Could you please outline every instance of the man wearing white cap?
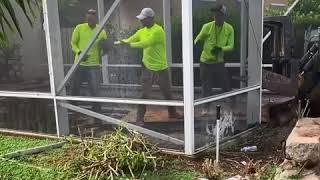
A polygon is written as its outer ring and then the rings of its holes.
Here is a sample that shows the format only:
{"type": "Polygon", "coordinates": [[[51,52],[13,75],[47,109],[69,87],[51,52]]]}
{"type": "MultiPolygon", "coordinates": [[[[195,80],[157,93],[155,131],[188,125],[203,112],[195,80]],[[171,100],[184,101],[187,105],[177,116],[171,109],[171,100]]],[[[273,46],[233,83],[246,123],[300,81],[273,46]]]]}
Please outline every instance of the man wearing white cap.
{"type": "MultiPolygon", "coordinates": [[[[168,66],[166,58],[166,48],[165,33],[162,27],[154,22],[155,12],[150,8],[144,8],[141,12],[136,18],[140,20],[143,26],[143,28],[139,30],[132,36],[127,39],[121,40],[120,44],[123,44],[132,48],[139,48],[143,49],[143,57],[142,62],[143,65],[141,78],[142,86],[143,91],[142,96],[143,99],[148,98],[152,90],[152,86],[155,80],[159,78],[159,83],[160,89],[162,93],[166,100],[171,100],[172,96],[170,90],[169,75],[168,66]]],[[[137,117],[136,121],[138,125],[144,125],[144,117],[146,110],[146,105],[139,105],[137,113],[137,117]]],[[[178,114],[175,107],[168,107],[169,118],[182,118],[181,114],[178,114]]]]}

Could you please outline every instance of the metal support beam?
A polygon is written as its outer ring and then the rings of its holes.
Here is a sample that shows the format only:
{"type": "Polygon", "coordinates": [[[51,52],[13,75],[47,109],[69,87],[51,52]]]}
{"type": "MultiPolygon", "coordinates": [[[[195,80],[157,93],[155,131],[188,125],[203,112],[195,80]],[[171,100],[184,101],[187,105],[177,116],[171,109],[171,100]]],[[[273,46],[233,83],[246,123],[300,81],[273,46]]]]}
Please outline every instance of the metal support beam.
{"type": "MultiPolygon", "coordinates": [[[[250,20],[249,25],[248,50],[248,77],[249,77],[248,81],[248,85],[251,86],[258,84],[261,86],[262,64],[261,66],[262,60],[262,49],[263,27],[263,0],[249,0],[248,2],[249,16],[250,20]]],[[[247,101],[247,124],[250,125],[260,122],[261,104],[261,88],[255,91],[248,92],[247,101]]]]}
{"type": "MultiPolygon", "coordinates": [[[[102,78],[103,84],[109,84],[109,77],[108,60],[108,55],[106,54],[101,57],[101,66],[102,78]]],[[[97,0],[98,9],[98,13],[99,21],[100,22],[102,21],[104,16],[105,16],[105,5],[104,0],[97,0]]]]}
{"type": "MultiPolygon", "coordinates": [[[[60,27],[58,7],[58,0],[43,0],[44,26],[45,31],[47,48],[48,64],[50,80],[51,89],[51,93],[53,97],[54,106],[55,110],[56,123],[57,135],[60,136],[69,134],[69,123],[67,110],[63,108],[57,106],[56,93],[56,87],[63,79],[64,71],[62,50],[61,39],[60,27]]],[[[64,87],[61,87],[60,91],[62,95],[66,94],[64,87]]]]}
{"type": "MultiPolygon", "coordinates": [[[[241,40],[240,59],[240,76],[242,77],[247,76],[246,72],[247,66],[246,66],[248,61],[247,60],[247,54],[248,30],[248,10],[245,3],[247,3],[246,0],[242,0],[241,3],[241,40]]],[[[246,87],[246,84],[248,84],[241,81],[240,83],[240,87],[242,88],[246,87]]]]}
{"type": "Polygon", "coordinates": [[[120,120],[103,115],[86,109],[66,103],[58,103],[62,106],[68,109],[96,118],[106,122],[120,126],[122,126],[131,130],[134,130],[140,133],[148,135],[152,137],[166,141],[179,145],[183,145],[184,143],[184,141],[171,137],[167,135],[162,134],[142,127],[131,124],[120,120]]]}
{"type": "Polygon", "coordinates": [[[270,30],[263,38],[262,42],[264,43],[271,35],[272,33],[270,30]]]}
{"type": "Polygon", "coordinates": [[[140,104],[148,105],[165,106],[183,106],[183,102],[182,101],[168,100],[157,100],[137,99],[133,99],[119,98],[115,98],[95,97],[89,97],[69,96],[56,96],[57,100],[71,101],[88,102],[107,103],[127,104],[139,105],[140,104]]]}
{"type": "Polygon", "coordinates": [[[253,91],[258,90],[262,87],[260,85],[256,85],[256,86],[247,87],[242,89],[229,92],[212,96],[212,97],[205,98],[196,100],[194,104],[196,106],[212,102],[224,99],[235,96],[250,92],[253,91]]]}
{"type": "Polygon", "coordinates": [[[66,76],[58,87],[57,92],[59,94],[67,82],[71,79],[72,76],[83,60],[87,53],[93,45],[101,32],[103,31],[104,27],[106,24],[111,15],[120,2],[120,0],[115,0],[114,2],[100,24],[99,24],[95,33],[91,40],[89,42],[85,49],[82,51],[77,62],[71,67],[66,76]]]}
{"type": "Polygon", "coordinates": [[[166,35],[166,46],[167,60],[170,67],[171,67],[172,63],[172,39],[171,22],[171,0],[163,0],[163,12],[164,28],[166,35]]]}
{"type": "Polygon", "coordinates": [[[182,14],[182,29],[183,51],[183,67],[184,101],[184,123],[185,145],[185,153],[188,155],[192,155],[195,153],[194,132],[194,82],[193,59],[193,21],[192,4],[192,0],[181,0],[182,14]]]}
{"type": "Polygon", "coordinates": [[[284,16],[288,16],[289,14],[293,9],[299,2],[301,0],[296,0],[287,10],[284,15],[284,16]]]}
{"type": "MultiPolygon", "coordinates": [[[[173,62],[172,61],[172,40],[171,23],[171,0],[163,0],[163,20],[164,28],[166,36],[166,56],[169,67],[170,69],[171,67],[173,62]]],[[[169,70],[169,75],[170,83],[172,86],[172,75],[171,70],[169,70]]]]}
{"type": "Polygon", "coordinates": [[[98,13],[98,17],[99,23],[102,21],[105,15],[104,6],[105,8],[104,0],[97,0],[98,13]]]}

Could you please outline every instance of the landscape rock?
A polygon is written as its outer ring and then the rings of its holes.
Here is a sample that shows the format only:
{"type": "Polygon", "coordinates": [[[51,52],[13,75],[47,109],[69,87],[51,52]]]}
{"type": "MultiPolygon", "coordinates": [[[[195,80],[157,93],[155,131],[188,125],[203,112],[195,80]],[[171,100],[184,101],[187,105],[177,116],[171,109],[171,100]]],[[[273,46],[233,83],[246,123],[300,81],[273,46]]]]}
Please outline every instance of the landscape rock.
{"type": "Polygon", "coordinates": [[[298,120],[298,121],[295,127],[289,136],[286,143],[286,152],[287,158],[294,161],[295,162],[303,164],[307,163],[308,164],[312,164],[317,165],[320,161],[320,118],[306,118],[298,120]]]}
{"type": "Polygon", "coordinates": [[[305,170],[296,168],[296,169],[285,170],[280,173],[277,173],[276,177],[273,179],[278,180],[285,180],[292,179],[309,180],[320,180],[320,176],[319,175],[316,171],[317,170],[305,170]]]}

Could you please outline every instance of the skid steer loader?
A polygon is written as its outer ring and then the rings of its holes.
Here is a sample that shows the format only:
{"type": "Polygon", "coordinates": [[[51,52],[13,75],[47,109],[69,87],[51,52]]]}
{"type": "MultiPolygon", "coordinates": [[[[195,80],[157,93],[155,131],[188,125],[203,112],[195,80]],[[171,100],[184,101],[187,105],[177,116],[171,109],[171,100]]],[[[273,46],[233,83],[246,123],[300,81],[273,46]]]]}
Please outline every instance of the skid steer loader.
{"type": "Polygon", "coordinates": [[[271,36],[264,42],[263,51],[263,64],[269,64],[268,68],[263,69],[263,73],[262,82],[263,88],[283,96],[294,96],[302,102],[302,116],[319,116],[318,110],[318,106],[320,98],[320,52],[319,54],[320,46],[319,39],[320,29],[316,34],[313,29],[313,33],[309,33],[309,37],[305,37],[305,48],[303,57],[299,60],[295,55],[295,46],[296,48],[295,36],[292,24],[289,17],[285,16],[276,16],[272,17],[266,17],[264,20],[264,32],[268,33],[271,30],[271,36]],[[311,38],[310,34],[313,34],[311,38]]]}

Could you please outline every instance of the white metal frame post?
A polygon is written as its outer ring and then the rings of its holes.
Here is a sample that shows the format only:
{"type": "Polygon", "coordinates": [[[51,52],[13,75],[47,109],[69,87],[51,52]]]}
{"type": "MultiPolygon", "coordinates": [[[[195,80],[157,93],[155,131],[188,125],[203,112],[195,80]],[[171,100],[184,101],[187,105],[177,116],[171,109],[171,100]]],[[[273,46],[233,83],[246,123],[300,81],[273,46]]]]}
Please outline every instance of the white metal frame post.
{"type": "MultiPolygon", "coordinates": [[[[247,60],[247,51],[248,29],[248,10],[245,3],[247,3],[246,0],[241,0],[241,38],[240,63],[240,75],[241,77],[245,77],[247,76],[246,71],[247,70],[246,66],[248,61],[247,60]]],[[[245,83],[241,81],[240,83],[240,87],[243,88],[245,88],[247,83],[245,83]]]]}
{"type": "Polygon", "coordinates": [[[189,155],[193,155],[195,151],[194,134],[194,83],[193,78],[194,80],[193,65],[193,25],[192,18],[193,20],[192,5],[192,0],[182,0],[182,28],[183,50],[183,72],[184,106],[184,123],[185,145],[185,154],[189,155]]]}
{"type": "MultiPolygon", "coordinates": [[[[109,79],[108,62],[108,55],[106,54],[101,57],[101,64],[102,80],[103,84],[109,84],[109,79]]],[[[105,15],[105,5],[104,0],[97,0],[98,12],[98,17],[100,23],[103,19],[105,15]]]]}
{"type": "Polygon", "coordinates": [[[248,33],[249,31],[248,44],[248,86],[256,85],[258,82],[260,85],[260,89],[255,91],[248,92],[247,101],[247,123],[249,126],[261,121],[259,120],[262,118],[260,117],[261,111],[261,79],[262,65],[261,67],[262,61],[262,54],[263,24],[263,11],[261,11],[263,4],[263,0],[249,0],[247,6],[249,6],[249,28],[248,33]]]}
{"type": "MultiPolygon", "coordinates": [[[[169,66],[170,70],[172,67],[172,63],[173,65],[172,58],[172,38],[171,21],[171,0],[163,0],[163,18],[164,28],[166,35],[166,56],[169,66]]],[[[171,70],[169,71],[170,77],[170,82],[172,86],[172,81],[171,70]]]]}
{"type": "MultiPolygon", "coordinates": [[[[62,50],[61,41],[60,24],[59,19],[58,4],[58,0],[43,0],[44,26],[45,31],[47,48],[48,62],[51,89],[51,93],[53,97],[55,112],[57,132],[57,136],[65,135],[69,135],[69,126],[68,113],[66,109],[57,105],[56,92],[56,88],[59,83],[64,79],[64,71],[62,50]]],[[[61,94],[64,95],[66,94],[65,88],[61,89],[61,94]]]]}

